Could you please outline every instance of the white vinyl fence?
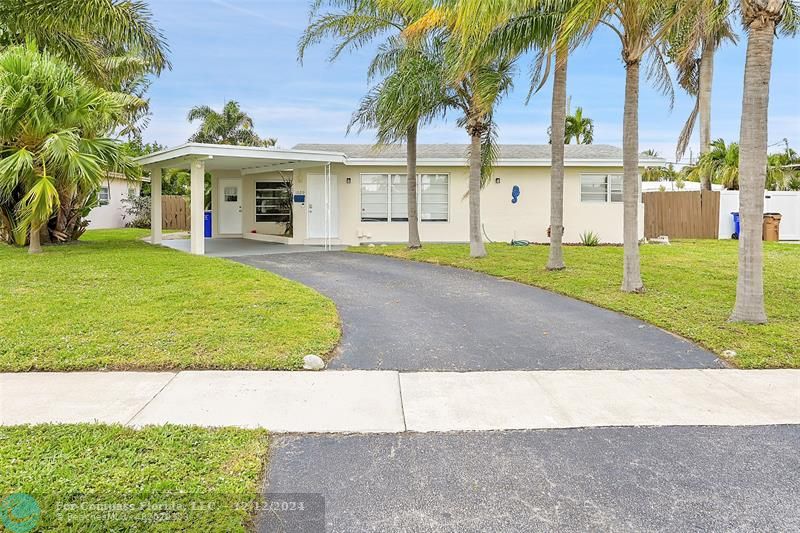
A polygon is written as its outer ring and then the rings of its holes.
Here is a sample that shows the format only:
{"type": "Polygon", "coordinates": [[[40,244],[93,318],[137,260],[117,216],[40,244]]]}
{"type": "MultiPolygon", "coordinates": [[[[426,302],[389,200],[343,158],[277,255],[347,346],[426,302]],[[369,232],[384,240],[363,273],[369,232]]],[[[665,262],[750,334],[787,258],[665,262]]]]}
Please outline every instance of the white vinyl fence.
{"type": "MultiPolygon", "coordinates": [[[[765,213],[780,213],[782,217],[780,228],[780,240],[785,241],[793,241],[800,240],[800,191],[789,191],[773,192],[765,193],[765,213]]],[[[734,229],[734,223],[731,213],[739,210],[739,191],[720,191],[720,224],[719,239],[731,239],[734,229]]]]}

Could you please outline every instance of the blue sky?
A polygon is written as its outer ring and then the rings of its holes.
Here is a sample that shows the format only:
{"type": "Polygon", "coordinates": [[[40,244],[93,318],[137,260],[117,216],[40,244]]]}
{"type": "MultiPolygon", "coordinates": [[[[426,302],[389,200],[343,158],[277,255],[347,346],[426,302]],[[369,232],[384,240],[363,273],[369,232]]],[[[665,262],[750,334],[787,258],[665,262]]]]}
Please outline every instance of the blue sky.
{"type": "MultiPolygon", "coordinates": [[[[195,129],[185,118],[191,106],[205,104],[219,109],[226,100],[236,99],[253,118],[261,136],[277,137],[279,146],[288,148],[299,142],[373,142],[370,132],[346,136],[346,125],[361,96],[367,91],[366,69],[371,49],[349,54],[330,65],[326,60],[330,46],[320,46],[312,50],[301,67],[296,58],[296,43],[307,22],[308,1],[302,0],[150,0],[151,8],[170,45],[173,69],[154,81],[150,93],[153,116],[144,139],[172,146],[185,142],[195,129]]],[[[570,59],[568,92],[573,108],[580,105],[595,122],[595,142],[621,145],[624,74],[617,38],[608,31],[601,31],[570,59]]],[[[800,39],[778,38],[776,42],[771,91],[769,137],[772,144],[788,137],[794,148],[800,148],[800,39]]],[[[549,118],[550,87],[546,87],[525,106],[529,58],[520,63],[514,92],[502,102],[497,115],[501,143],[546,143],[549,118]]],[[[712,137],[722,137],[729,141],[738,139],[745,46],[742,41],[738,46],[726,45],[717,55],[713,100],[712,137]]],[[[642,150],[653,147],[670,160],[673,156],[677,137],[692,106],[691,99],[676,89],[675,109],[669,110],[668,100],[643,82],[640,103],[640,141],[642,150]]],[[[421,132],[420,142],[467,143],[466,134],[451,121],[432,125],[421,132]]],[[[697,151],[696,135],[691,146],[697,151]]]]}

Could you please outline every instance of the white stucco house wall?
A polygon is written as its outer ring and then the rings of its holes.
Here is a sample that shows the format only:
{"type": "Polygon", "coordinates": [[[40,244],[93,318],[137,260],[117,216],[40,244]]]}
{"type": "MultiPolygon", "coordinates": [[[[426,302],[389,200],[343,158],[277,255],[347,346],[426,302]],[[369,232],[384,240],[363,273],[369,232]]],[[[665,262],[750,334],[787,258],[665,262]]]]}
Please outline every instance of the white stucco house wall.
{"type": "Polygon", "coordinates": [[[125,206],[122,201],[130,194],[139,195],[141,190],[141,182],[127,179],[121,176],[109,175],[102,185],[98,194],[99,205],[90,211],[89,215],[85,218],[89,221],[88,229],[112,229],[125,227],[126,221],[124,214],[125,206]]]}
{"type": "MultiPolygon", "coordinates": [[[[212,238],[244,238],[294,244],[342,244],[399,243],[407,240],[405,147],[400,145],[381,148],[360,144],[300,144],[289,150],[213,145],[187,144],[140,158],[139,162],[158,178],[160,168],[190,166],[193,176],[192,195],[201,198],[203,173],[212,173],[212,238]],[[292,214],[293,234],[285,235],[286,222],[292,214]],[[282,184],[291,181],[291,192],[282,184]]],[[[550,145],[501,145],[492,179],[482,192],[482,221],[487,237],[494,241],[526,240],[547,243],[550,212],[550,145]]],[[[607,145],[567,145],[564,196],[565,243],[579,242],[581,232],[594,231],[605,244],[623,242],[622,149],[607,145]]],[[[425,242],[467,242],[469,209],[466,195],[468,188],[467,145],[433,144],[418,146],[418,180],[421,239],[425,242]]],[[[194,209],[191,227],[202,227],[203,211],[194,209]]],[[[663,160],[642,156],[641,167],[663,164],[663,160]]],[[[202,251],[202,232],[195,232],[192,250],[202,251]]],[[[153,179],[154,207],[160,194],[160,180],[153,179]]],[[[640,237],[644,234],[643,206],[640,202],[640,237]]]]}

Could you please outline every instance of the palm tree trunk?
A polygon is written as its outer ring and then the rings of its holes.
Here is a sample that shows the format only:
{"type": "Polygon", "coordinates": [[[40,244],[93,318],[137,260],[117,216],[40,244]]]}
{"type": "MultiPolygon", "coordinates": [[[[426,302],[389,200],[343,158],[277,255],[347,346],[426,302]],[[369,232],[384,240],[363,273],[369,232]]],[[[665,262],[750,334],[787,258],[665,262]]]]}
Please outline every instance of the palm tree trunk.
{"type": "Polygon", "coordinates": [[[765,309],[763,283],[763,254],[762,231],[767,160],[768,128],[768,103],[775,24],[775,19],[764,17],[755,17],[748,30],[748,43],[746,57],[740,137],[740,155],[739,170],[741,227],[740,231],[738,276],[736,302],[730,320],[735,322],[766,323],[767,317],[765,309]]]}
{"type": "MultiPolygon", "coordinates": [[[[699,74],[698,108],[699,120],[700,154],[701,155],[709,151],[711,142],[710,124],[711,118],[711,97],[713,81],[714,61],[715,50],[710,43],[704,46],[700,61],[699,74]]],[[[711,190],[712,188],[710,175],[704,173],[701,177],[702,185],[703,190],[711,190]]]]}
{"type": "Polygon", "coordinates": [[[471,128],[470,168],[469,171],[469,206],[470,256],[476,258],[483,257],[487,255],[485,247],[482,239],[481,230],[480,196],[481,192],[481,169],[482,165],[481,150],[481,135],[479,130],[471,128]]]}
{"type": "Polygon", "coordinates": [[[40,237],[41,226],[33,226],[32,224],[30,232],[29,254],[37,254],[42,252],[40,237]]]}
{"type": "Polygon", "coordinates": [[[416,123],[409,127],[407,133],[407,183],[408,205],[407,210],[408,216],[409,236],[408,247],[412,249],[422,248],[419,231],[418,201],[417,194],[417,183],[416,179],[417,171],[417,140],[418,126],[416,123]]]}
{"type": "Polygon", "coordinates": [[[639,244],[639,156],[638,119],[638,110],[640,67],[640,61],[626,62],[626,79],[623,134],[623,165],[624,169],[623,186],[624,214],[624,261],[622,290],[626,292],[644,292],[644,286],[641,278],[639,244]]]}
{"type": "Polygon", "coordinates": [[[564,142],[565,132],[566,110],[567,66],[568,55],[566,51],[558,50],[556,56],[556,66],[554,77],[551,117],[552,138],[551,149],[551,211],[550,222],[551,228],[549,257],[547,265],[547,270],[561,270],[565,268],[563,257],[562,241],[564,232],[563,221],[563,203],[565,146],[564,142]]]}

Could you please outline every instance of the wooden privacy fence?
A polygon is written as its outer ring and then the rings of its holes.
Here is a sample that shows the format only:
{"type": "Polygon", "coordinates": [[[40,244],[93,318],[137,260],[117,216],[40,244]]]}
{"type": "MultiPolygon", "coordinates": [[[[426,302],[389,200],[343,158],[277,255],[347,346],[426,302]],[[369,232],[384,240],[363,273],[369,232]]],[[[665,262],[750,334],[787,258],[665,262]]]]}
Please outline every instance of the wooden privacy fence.
{"type": "Polygon", "coordinates": [[[190,230],[190,214],[188,202],[185,197],[176,195],[166,195],[162,197],[162,221],[164,229],[175,230],[190,230]]]}
{"type": "Polygon", "coordinates": [[[645,237],[654,238],[664,235],[674,238],[717,239],[719,234],[720,206],[720,193],[716,191],[704,191],[685,192],[649,192],[643,194],[643,198],[645,213],[645,237]]]}

